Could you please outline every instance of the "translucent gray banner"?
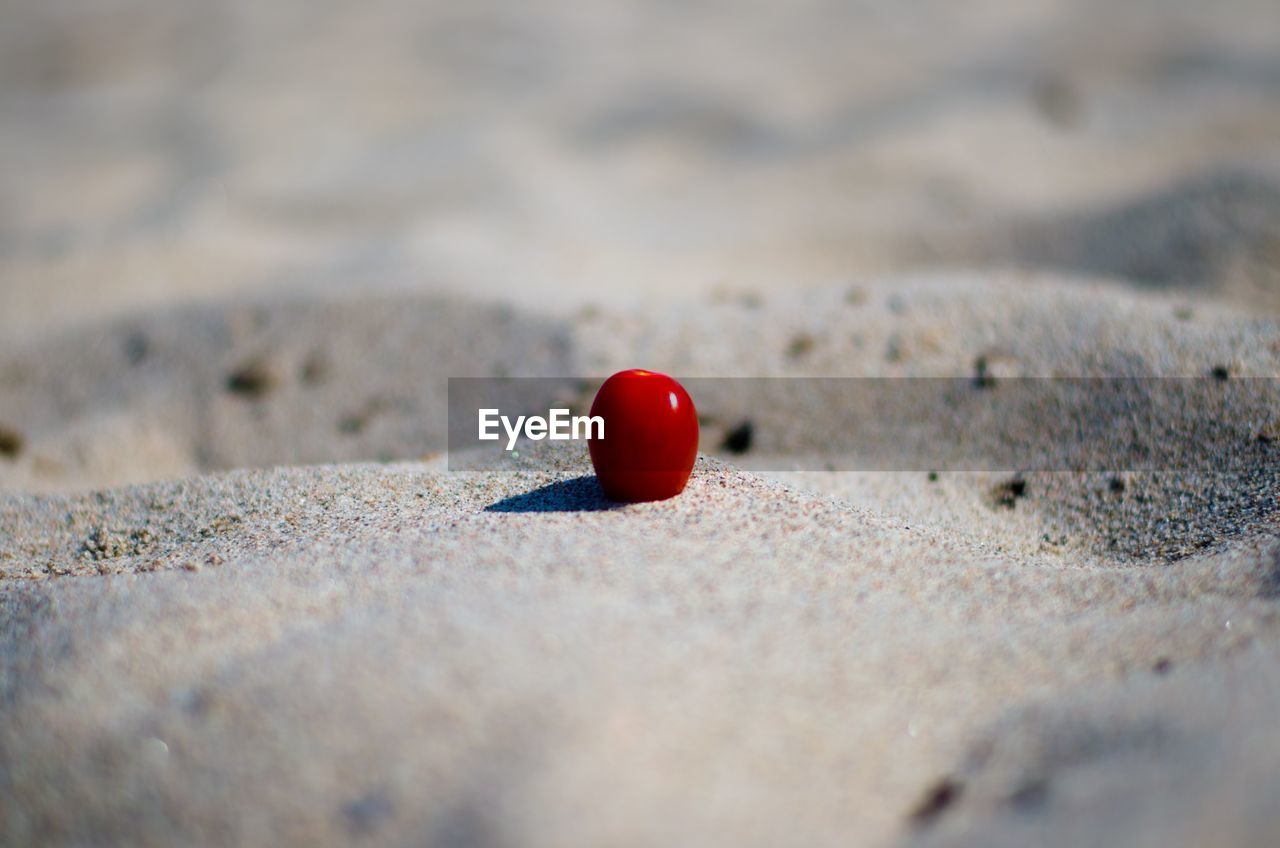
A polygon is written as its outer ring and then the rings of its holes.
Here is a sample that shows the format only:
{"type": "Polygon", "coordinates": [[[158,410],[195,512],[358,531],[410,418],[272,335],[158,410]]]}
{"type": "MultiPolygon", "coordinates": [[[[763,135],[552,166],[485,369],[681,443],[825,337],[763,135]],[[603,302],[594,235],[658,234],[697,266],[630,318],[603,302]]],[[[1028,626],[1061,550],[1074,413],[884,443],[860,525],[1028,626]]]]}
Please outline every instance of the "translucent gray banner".
{"type": "MultiPolygon", "coordinates": [[[[966,471],[1243,471],[1280,458],[1280,381],[1270,378],[1225,378],[1220,375],[1191,378],[1147,377],[1099,378],[680,378],[700,412],[701,452],[747,460],[760,470],[966,471]]],[[[481,410],[494,410],[512,422],[533,416],[565,422],[587,414],[601,379],[561,378],[456,378],[449,381],[449,467],[491,466],[506,456],[551,442],[551,438],[529,439],[521,429],[513,443],[502,423],[492,424],[500,439],[479,439],[481,410]]],[[[581,426],[577,437],[563,440],[584,449],[581,426]]]]}

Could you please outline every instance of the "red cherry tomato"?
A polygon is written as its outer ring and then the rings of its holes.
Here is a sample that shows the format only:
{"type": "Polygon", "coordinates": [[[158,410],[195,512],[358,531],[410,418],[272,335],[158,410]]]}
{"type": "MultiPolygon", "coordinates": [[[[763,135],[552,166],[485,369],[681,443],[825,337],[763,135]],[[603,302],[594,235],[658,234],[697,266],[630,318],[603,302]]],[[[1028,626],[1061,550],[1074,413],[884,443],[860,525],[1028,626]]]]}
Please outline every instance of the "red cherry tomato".
{"type": "Polygon", "coordinates": [[[630,502],[661,500],[675,496],[684,489],[696,459],[699,431],[696,411],[690,396],[678,382],[665,374],[638,369],[619,372],[606,380],[594,398],[590,415],[603,417],[604,437],[589,439],[589,452],[598,478],[607,497],[615,501],[630,502]]]}

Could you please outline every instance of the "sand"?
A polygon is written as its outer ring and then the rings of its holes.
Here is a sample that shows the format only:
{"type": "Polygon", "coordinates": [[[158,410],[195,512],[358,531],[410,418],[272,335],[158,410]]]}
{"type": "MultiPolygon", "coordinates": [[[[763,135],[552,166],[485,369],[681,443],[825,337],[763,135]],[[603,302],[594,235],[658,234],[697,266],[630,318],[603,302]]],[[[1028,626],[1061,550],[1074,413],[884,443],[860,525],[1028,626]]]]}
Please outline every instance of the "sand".
{"type": "MultiPolygon", "coordinates": [[[[1118,493],[1104,474],[1036,473],[1009,496],[1010,473],[757,473],[704,457],[686,493],[669,502],[621,507],[602,499],[581,447],[545,444],[488,468],[447,470],[436,361],[448,363],[448,340],[498,319],[486,308],[429,300],[204,308],[80,330],[7,354],[7,374],[28,367],[38,376],[8,387],[29,438],[6,467],[13,487],[80,489],[79,494],[5,494],[0,515],[0,569],[4,582],[4,833],[11,842],[341,843],[356,836],[383,844],[896,844],[1023,844],[1025,840],[1265,843],[1273,832],[1275,664],[1278,637],[1273,462],[1228,474],[1128,473],[1118,493]],[[115,438],[146,458],[146,433],[177,449],[174,467],[138,462],[131,472],[178,480],[101,489],[118,471],[74,450],[88,432],[108,454],[115,438]],[[419,461],[216,472],[221,468],[306,459],[327,440],[336,449],[392,454],[418,445],[419,461]],[[348,433],[341,415],[382,395],[406,400],[383,405],[367,429],[348,433]],[[238,380],[251,353],[277,365],[268,380],[238,380]],[[128,344],[142,335],[148,355],[130,365],[128,344]],[[307,377],[307,353],[336,364],[307,377]],[[416,367],[390,368],[380,359],[397,351],[416,367]],[[241,313],[250,329],[226,342],[241,313]]],[[[467,364],[504,373],[509,350],[551,350],[550,359],[518,357],[516,373],[605,372],[626,359],[691,373],[842,373],[963,375],[992,346],[1030,372],[1199,374],[1223,361],[1239,376],[1272,373],[1277,322],[1224,308],[1073,279],[955,275],[848,284],[742,303],[670,304],[561,322],[503,310],[501,343],[467,364]],[[798,362],[789,339],[801,327],[815,339],[798,362]],[[1067,315],[1079,334],[1050,331],[1067,315]],[[889,336],[909,340],[886,358],[889,336]]],[[[764,451],[731,458],[777,470],[764,451]]],[[[821,409],[797,419],[820,427],[821,409]]]]}
{"type": "MultiPolygon", "coordinates": [[[[1280,180],[1275,2],[950,4],[467,2],[20,3],[6,7],[0,58],[0,845],[393,845],[1272,846],[1280,842],[1280,527],[1280,388],[1280,180]],[[523,444],[518,457],[446,450],[449,377],[571,377],[568,404],[589,403],[592,381],[639,366],[697,377],[955,378],[973,394],[939,426],[832,435],[827,408],[771,409],[764,394],[699,394],[703,450],[686,493],[668,502],[623,506],[603,500],[581,445],[523,444]],[[911,458],[944,445],[971,452],[998,443],[1004,427],[1038,432],[1058,423],[1047,405],[993,425],[981,405],[1013,380],[1040,377],[1193,377],[1222,387],[1221,401],[1183,410],[1168,469],[1144,471],[1138,455],[1090,472],[919,469],[911,458]]],[[[883,399],[885,421],[919,415],[907,393],[883,399]]]]}
{"type": "Polygon", "coordinates": [[[25,582],[6,591],[4,760],[8,762],[6,832],[11,840],[174,842],[340,842],[367,831],[380,842],[573,844],[729,841],[739,844],[889,842],[974,828],[1019,831],[1087,818],[1110,834],[1136,831],[1154,817],[1172,834],[1200,825],[1206,807],[1237,828],[1243,809],[1267,826],[1275,743],[1253,723],[1274,708],[1274,545],[1257,541],[1167,567],[1083,566],[1068,557],[1001,552],[997,532],[982,544],[784,486],[705,460],[681,499],[609,510],[572,456],[542,472],[445,474],[409,464],[247,472],[72,498],[10,499],[5,506],[6,562],[48,563],[68,576],[25,582]],[[941,780],[964,787],[954,810],[920,813],[941,780]],[[127,542],[118,556],[85,545],[102,526],[127,542]],[[1208,767],[1232,776],[1229,785],[1194,773],[1208,767]]]}

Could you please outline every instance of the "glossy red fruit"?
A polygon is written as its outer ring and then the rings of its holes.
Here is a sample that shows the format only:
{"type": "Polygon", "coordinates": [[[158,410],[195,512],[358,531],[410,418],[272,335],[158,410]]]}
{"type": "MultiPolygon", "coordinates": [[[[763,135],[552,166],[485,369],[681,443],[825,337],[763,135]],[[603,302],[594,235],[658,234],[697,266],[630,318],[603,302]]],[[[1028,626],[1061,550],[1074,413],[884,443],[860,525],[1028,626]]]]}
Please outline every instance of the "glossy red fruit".
{"type": "Polygon", "coordinates": [[[686,390],[674,379],[664,374],[637,369],[618,372],[605,381],[595,396],[590,414],[604,419],[604,437],[589,439],[589,451],[598,478],[607,497],[613,500],[627,502],[662,500],[679,494],[686,485],[696,458],[699,432],[696,409],[686,390]]]}

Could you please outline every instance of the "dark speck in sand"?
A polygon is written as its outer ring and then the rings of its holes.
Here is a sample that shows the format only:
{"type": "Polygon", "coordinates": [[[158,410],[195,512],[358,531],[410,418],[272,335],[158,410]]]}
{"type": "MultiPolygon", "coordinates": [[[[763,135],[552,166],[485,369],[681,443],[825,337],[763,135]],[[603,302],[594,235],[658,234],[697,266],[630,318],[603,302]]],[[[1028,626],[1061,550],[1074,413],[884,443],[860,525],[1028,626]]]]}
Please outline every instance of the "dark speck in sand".
{"type": "Polygon", "coordinates": [[[1026,494],[1026,481],[1020,477],[1014,477],[997,485],[992,492],[993,498],[997,506],[1011,509],[1015,507],[1017,500],[1026,494]]]}
{"type": "Polygon", "coordinates": [[[247,397],[258,398],[265,395],[274,388],[278,381],[275,371],[265,359],[255,359],[247,362],[232,371],[228,376],[226,382],[227,389],[233,393],[247,397]]]}
{"type": "Polygon", "coordinates": [[[943,778],[931,788],[910,814],[911,821],[917,827],[927,827],[933,825],[943,813],[957,802],[962,793],[962,785],[958,782],[951,778],[943,778]]]}
{"type": "Polygon", "coordinates": [[[721,444],[722,449],[730,453],[740,455],[750,451],[754,435],[754,423],[749,419],[741,422],[726,434],[721,444]]]}
{"type": "Polygon", "coordinates": [[[975,361],[973,382],[974,386],[980,388],[989,388],[995,385],[995,379],[989,374],[987,361],[985,357],[980,357],[975,361]]]}
{"type": "Polygon", "coordinates": [[[15,430],[0,424],[0,456],[10,458],[16,457],[22,451],[24,444],[24,440],[21,434],[15,430]]]}
{"type": "Polygon", "coordinates": [[[997,381],[992,373],[986,356],[979,356],[974,363],[973,386],[984,389],[993,387],[997,381]]]}
{"type": "Polygon", "coordinates": [[[814,349],[816,342],[813,336],[807,333],[799,333],[793,337],[789,345],[787,352],[788,357],[792,359],[797,359],[805,357],[814,349]]]}
{"type": "Polygon", "coordinates": [[[1228,380],[1230,376],[1230,372],[1227,366],[1223,365],[1216,365],[1211,369],[1210,373],[1213,378],[1218,381],[1224,381],[1228,380]]]}
{"type": "Polygon", "coordinates": [[[1152,668],[1155,673],[1159,675],[1166,675],[1172,670],[1172,662],[1167,658],[1162,657],[1156,660],[1152,668]]]}

